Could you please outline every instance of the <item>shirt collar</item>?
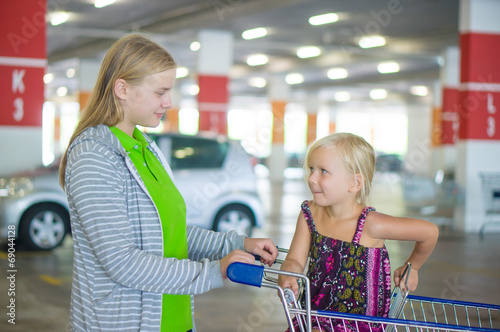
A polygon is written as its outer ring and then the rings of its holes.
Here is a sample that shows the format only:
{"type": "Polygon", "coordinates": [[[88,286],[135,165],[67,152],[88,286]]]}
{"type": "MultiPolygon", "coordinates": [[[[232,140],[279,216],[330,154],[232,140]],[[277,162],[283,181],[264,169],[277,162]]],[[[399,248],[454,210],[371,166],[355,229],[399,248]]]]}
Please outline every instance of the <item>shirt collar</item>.
{"type": "Polygon", "coordinates": [[[134,129],[133,136],[135,137],[131,137],[118,128],[116,127],[110,127],[110,129],[113,133],[120,141],[124,149],[128,152],[138,148],[137,146],[141,147],[146,147],[150,144],[147,141],[144,136],[137,127],[134,129]]]}

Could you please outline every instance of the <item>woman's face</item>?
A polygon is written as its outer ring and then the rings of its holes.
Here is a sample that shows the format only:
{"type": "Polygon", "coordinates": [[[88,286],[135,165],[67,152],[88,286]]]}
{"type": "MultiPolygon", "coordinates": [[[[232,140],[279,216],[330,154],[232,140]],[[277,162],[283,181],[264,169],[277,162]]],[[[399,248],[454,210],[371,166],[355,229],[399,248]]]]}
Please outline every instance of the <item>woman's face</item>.
{"type": "Polygon", "coordinates": [[[160,124],[160,120],[166,111],[172,107],[171,95],[171,91],[174,85],[176,72],[174,68],[165,71],[147,76],[143,80],[139,85],[132,85],[128,84],[124,81],[125,88],[118,95],[124,114],[124,120],[116,126],[123,131],[132,136],[134,128],[138,125],[145,127],[155,127],[160,124]]]}

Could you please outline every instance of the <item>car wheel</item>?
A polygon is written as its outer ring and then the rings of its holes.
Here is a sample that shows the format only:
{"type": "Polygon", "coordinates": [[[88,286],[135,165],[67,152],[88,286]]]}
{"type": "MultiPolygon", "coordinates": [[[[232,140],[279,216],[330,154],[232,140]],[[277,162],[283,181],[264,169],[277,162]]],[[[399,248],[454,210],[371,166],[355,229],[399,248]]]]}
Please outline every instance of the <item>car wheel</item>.
{"type": "Polygon", "coordinates": [[[233,230],[237,231],[239,235],[244,235],[251,236],[252,230],[255,223],[255,219],[253,213],[248,207],[240,205],[229,205],[220,210],[217,214],[214,221],[214,230],[220,232],[227,232],[233,230]]]}
{"type": "Polygon", "coordinates": [[[65,236],[69,231],[69,216],[67,211],[61,206],[54,204],[40,204],[31,208],[25,213],[21,219],[20,232],[19,237],[28,249],[37,250],[51,250],[59,246],[63,241],[65,236]]]}

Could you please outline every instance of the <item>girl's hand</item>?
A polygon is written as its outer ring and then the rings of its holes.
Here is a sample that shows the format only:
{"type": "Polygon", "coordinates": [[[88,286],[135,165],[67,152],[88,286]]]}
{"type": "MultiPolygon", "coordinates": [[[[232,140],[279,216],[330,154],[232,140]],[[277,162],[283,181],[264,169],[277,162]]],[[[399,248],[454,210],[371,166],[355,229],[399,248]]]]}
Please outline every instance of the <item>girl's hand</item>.
{"type": "Polygon", "coordinates": [[[297,280],[297,278],[289,276],[279,275],[278,278],[278,284],[282,289],[291,288],[296,298],[298,297],[299,288],[297,280]]]}
{"type": "Polygon", "coordinates": [[[260,256],[260,260],[263,264],[267,264],[270,266],[272,266],[276,260],[276,258],[278,255],[278,250],[272,239],[266,238],[250,238],[246,237],[244,241],[244,250],[252,254],[260,256]]]}
{"type": "Polygon", "coordinates": [[[394,270],[394,280],[395,286],[400,286],[400,282],[402,290],[408,290],[411,292],[415,291],[417,287],[418,283],[418,270],[413,268],[410,270],[410,274],[406,285],[403,284],[406,280],[406,275],[402,277],[402,275],[406,267],[406,264],[394,270]]]}
{"type": "Polygon", "coordinates": [[[253,264],[255,261],[255,257],[252,255],[244,251],[237,249],[236,249],[221,259],[220,262],[222,278],[224,281],[227,277],[227,269],[230,264],[234,262],[240,262],[249,264],[253,264]]]}

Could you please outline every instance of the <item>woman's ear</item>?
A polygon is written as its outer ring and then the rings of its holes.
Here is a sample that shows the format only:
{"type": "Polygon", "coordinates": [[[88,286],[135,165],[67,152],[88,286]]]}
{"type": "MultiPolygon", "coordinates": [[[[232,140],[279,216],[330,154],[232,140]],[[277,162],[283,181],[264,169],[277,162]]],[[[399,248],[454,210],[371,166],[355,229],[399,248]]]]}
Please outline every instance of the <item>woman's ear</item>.
{"type": "Polygon", "coordinates": [[[119,100],[125,100],[127,95],[127,83],[125,80],[121,79],[117,79],[114,84],[114,92],[116,96],[117,96],[119,100]]]}
{"type": "Polygon", "coordinates": [[[360,173],[356,173],[354,176],[352,184],[350,188],[351,193],[352,192],[356,192],[360,191],[363,187],[363,182],[364,184],[363,177],[360,173]]]}

